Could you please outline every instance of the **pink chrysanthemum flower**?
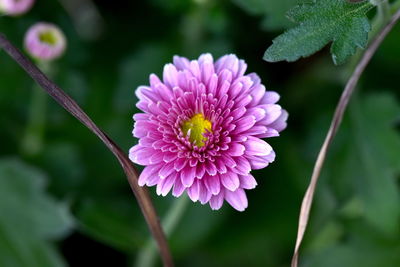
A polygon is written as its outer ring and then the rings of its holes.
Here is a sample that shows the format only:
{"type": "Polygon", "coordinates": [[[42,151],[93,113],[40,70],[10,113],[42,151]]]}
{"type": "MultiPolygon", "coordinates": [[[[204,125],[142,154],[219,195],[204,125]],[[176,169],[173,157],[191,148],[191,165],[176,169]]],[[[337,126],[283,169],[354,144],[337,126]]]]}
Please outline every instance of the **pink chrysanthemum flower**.
{"type": "Polygon", "coordinates": [[[33,0],[0,0],[0,11],[8,15],[15,16],[21,15],[25,13],[30,10],[33,5],[35,1],[33,0]]]}
{"type": "Polygon", "coordinates": [[[58,58],[64,53],[66,46],[66,39],[63,33],[57,26],[53,24],[40,22],[41,23],[37,23],[30,27],[25,36],[25,48],[31,56],[35,58],[40,60],[47,61],[53,60],[58,58]]]}
{"type": "Polygon", "coordinates": [[[150,75],[150,86],[140,86],[136,91],[139,101],[136,106],[144,112],[133,115],[135,122],[133,135],[139,139],[139,144],[132,147],[129,153],[130,159],[135,163],[146,166],[139,178],[139,186],[157,186],[157,194],[165,196],[172,188],[172,194],[177,197],[186,191],[193,202],[199,201],[204,204],[209,202],[212,209],[217,210],[222,206],[224,199],[237,210],[243,211],[248,205],[245,189],[253,189],[258,184],[250,173],[251,169],[262,169],[275,160],[275,154],[271,146],[260,138],[276,137],[286,126],[287,112],[278,105],[279,95],[272,91],[267,91],[256,74],[245,74],[247,66],[243,60],[239,60],[235,55],[226,55],[214,62],[211,54],[203,54],[196,60],[190,61],[186,58],[175,56],[172,64],[165,64],[162,81],[154,74],[150,75]]]}

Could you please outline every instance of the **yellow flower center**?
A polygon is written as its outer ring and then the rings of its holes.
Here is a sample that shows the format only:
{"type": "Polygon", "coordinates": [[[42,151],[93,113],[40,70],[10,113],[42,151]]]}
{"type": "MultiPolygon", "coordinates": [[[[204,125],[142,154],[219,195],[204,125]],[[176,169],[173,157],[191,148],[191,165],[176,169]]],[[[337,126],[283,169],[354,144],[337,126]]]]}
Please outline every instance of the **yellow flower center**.
{"type": "Polygon", "coordinates": [[[184,122],[183,121],[182,130],[186,138],[186,136],[189,129],[191,130],[189,140],[193,143],[199,147],[205,146],[204,142],[208,139],[203,135],[207,130],[211,133],[212,126],[211,122],[208,120],[204,118],[203,114],[196,114],[190,119],[184,122]]]}
{"type": "Polygon", "coordinates": [[[44,31],[39,34],[39,40],[44,43],[54,46],[57,42],[57,39],[55,35],[52,31],[44,31]]]}

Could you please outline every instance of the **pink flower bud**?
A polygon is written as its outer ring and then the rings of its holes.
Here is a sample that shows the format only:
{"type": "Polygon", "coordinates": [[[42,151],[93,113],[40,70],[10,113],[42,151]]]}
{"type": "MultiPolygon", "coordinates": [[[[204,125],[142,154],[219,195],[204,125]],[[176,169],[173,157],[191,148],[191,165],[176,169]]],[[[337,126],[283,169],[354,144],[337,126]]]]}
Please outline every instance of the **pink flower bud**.
{"type": "Polygon", "coordinates": [[[40,60],[48,61],[56,59],[60,57],[64,53],[66,46],[66,40],[64,35],[62,31],[55,25],[41,22],[34,25],[30,27],[25,36],[25,47],[29,54],[33,57],[40,60]]]}
{"type": "Polygon", "coordinates": [[[36,0],[0,0],[0,11],[8,15],[14,16],[21,15],[29,11],[33,5],[35,1],[36,0]]]}

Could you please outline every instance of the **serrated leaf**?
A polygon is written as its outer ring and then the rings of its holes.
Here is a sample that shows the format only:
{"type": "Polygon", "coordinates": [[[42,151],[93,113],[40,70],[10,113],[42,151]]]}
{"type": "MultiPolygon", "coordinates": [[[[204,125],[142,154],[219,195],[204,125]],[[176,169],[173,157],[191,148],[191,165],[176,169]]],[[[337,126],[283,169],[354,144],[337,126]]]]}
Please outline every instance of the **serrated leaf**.
{"type": "Polygon", "coordinates": [[[366,46],[370,29],[370,25],[366,14],[373,6],[370,2],[354,3],[350,3],[344,0],[320,0],[315,1],[311,4],[302,4],[292,9],[288,14],[291,19],[299,24],[299,25],[287,31],[273,40],[273,44],[267,49],[264,55],[264,60],[271,62],[284,61],[282,60],[295,61],[301,57],[306,57],[316,52],[321,49],[330,42],[332,42],[331,51],[333,60],[335,64],[342,64],[347,58],[355,53],[357,47],[362,48],[366,46]]]}
{"type": "Polygon", "coordinates": [[[300,0],[238,0],[233,0],[236,4],[249,13],[255,15],[264,15],[262,26],[267,30],[278,30],[287,28],[293,25],[293,24],[286,16],[287,11],[294,6],[299,3],[300,0]]]}
{"type": "Polygon", "coordinates": [[[54,245],[48,240],[57,239],[63,236],[71,229],[73,222],[72,218],[65,204],[58,203],[44,192],[45,178],[41,172],[15,159],[0,159],[0,194],[1,198],[0,205],[0,266],[11,267],[16,266],[43,267],[50,266],[52,267],[65,266],[63,259],[56,251],[54,245]]]}

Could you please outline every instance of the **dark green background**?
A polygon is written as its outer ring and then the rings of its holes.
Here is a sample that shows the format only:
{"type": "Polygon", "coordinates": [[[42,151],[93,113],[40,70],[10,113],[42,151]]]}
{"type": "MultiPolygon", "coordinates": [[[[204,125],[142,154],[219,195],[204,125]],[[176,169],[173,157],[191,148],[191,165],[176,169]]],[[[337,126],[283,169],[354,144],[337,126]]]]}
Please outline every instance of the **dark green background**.
{"type": "MultiPolygon", "coordinates": [[[[293,63],[266,63],[261,57],[273,38],[291,25],[284,17],[284,11],[297,1],[292,0],[212,1],[157,0],[139,1],[94,1],[102,18],[100,23],[76,25],[59,1],[40,0],[28,14],[17,18],[0,17],[0,28],[18,47],[22,48],[24,33],[34,22],[43,21],[55,23],[65,32],[68,42],[66,54],[52,65],[52,75],[57,83],[80,104],[93,120],[126,151],[137,142],[131,135],[136,99],[134,92],[137,86],[148,83],[149,73],[161,74],[163,66],[176,54],[194,59],[204,52],[211,52],[215,58],[232,52],[246,60],[250,72],[257,71],[268,89],[277,91],[281,96],[280,104],[289,112],[288,127],[279,138],[269,139],[277,154],[276,161],[266,169],[253,172],[259,184],[256,189],[248,191],[249,207],[244,213],[237,212],[226,203],[220,211],[211,211],[209,206],[191,203],[170,239],[171,247],[177,266],[288,266],[294,248],[300,204],[312,171],[313,164],[329,125],[335,107],[350,71],[349,65],[334,67],[327,49],[309,58],[293,63]],[[77,32],[101,32],[96,38],[83,37],[77,32]]],[[[4,53],[0,52],[0,266],[132,266],[135,257],[148,238],[149,233],[122,171],[116,160],[98,139],[52,100],[47,98],[43,145],[36,155],[27,155],[21,147],[29,117],[34,82],[4,53]]],[[[363,76],[330,152],[317,189],[310,223],[300,257],[301,266],[318,267],[356,266],[383,267],[400,266],[400,135],[399,73],[400,59],[400,26],[397,26],[380,47],[363,76]]],[[[152,197],[161,218],[175,199],[171,197],[159,198],[151,187],[152,197]]],[[[73,14],[78,15],[79,7],[73,14]]]]}

